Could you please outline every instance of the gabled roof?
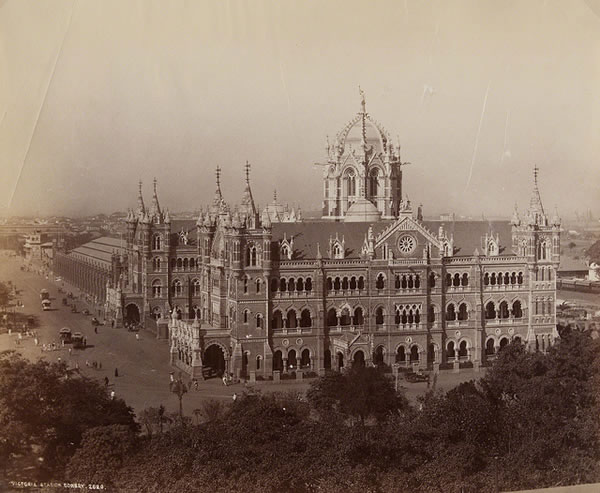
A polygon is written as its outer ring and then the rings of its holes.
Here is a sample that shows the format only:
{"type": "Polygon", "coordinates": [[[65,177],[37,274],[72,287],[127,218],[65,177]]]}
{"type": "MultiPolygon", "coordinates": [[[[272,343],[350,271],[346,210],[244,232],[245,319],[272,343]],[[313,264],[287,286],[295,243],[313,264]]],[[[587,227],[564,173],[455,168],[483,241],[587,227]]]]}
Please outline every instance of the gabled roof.
{"type": "Polygon", "coordinates": [[[94,262],[98,262],[106,266],[110,266],[111,262],[111,257],[113,253],[122,254],[125,252],[124,242],[117,238],[107,237],[100,237],[82,245],[72,250],[69,255],[75,258],[86,261],[94,262]]]}
{"type": "MultiPolygon", "coordinates": [[[[328,250],[330,237],[344,238],[346,250],[345,258],[359,258],[362,246],[369,227],[372,226],[375,237],[385,229],[393,225],[394,221],[387,220],[374,223],[351,223],[319,221],[296,223],[274,223],[272,229],[272,260],[279,260],[279,243],[285,236],[289,241],[293,236],[294,242],[294,252],[293,259],[316,259],[318,242],[323,258],[329,258],[328,250]]],[[[482,239],[486,234],[498,234],[500,241],[500,255],[511,255],[512,236],[510,221],[423,221],[422,225],[436,237],[441,224],[447,236],[454,235],[455,256],[472,256],[476,248],[481,252],[482,246],[482,239]]]]}

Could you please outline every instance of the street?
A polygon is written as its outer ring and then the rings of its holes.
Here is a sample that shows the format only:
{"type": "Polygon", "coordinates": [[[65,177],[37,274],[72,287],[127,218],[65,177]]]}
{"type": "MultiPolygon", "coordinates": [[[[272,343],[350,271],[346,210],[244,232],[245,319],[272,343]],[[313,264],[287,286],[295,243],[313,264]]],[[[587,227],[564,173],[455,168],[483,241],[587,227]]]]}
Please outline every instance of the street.
{"type": "MultiPolygon", "coordinates": [[[[36,328],[40,345],[36,347],[33,338],[25,337],[16,346],[17,334],[0,334],[0,350],[14,349],[33,361],[40,357],[50,361],[56,361],[60,358],[73,368],[78,364],[80,372],[101,381],[107,376],[109,380],[109,391],[114,390],[117,397],[123,398],[138,414],[145,408],[163,404],[168,412],[177,411],[179,405],[177,396],[169,391],[170,372],[177,371],[169,365],[168,342],[157,340],[151,332],[141,330],[137,341],[134,333],[121,328],[115,330],[109,326],[99,326],[97,335],[91,322],[92,315],[86,316],[80,312],[87,306],[81,299],[68,301],[77,305],[79,313],[71,313],[70,306],[62,306],[62,298],[67,295],[58,292],[59,283],[33,272],[21,271],[22,258],[1,256],[0,261],[0,282],[11,280],[20,291],[18,298],[24,306],[17,310],[23,314],[35,316],[39,322],[36,328]],[[54,342],[60,347],[59,330],[66,326],[74,332],[80,331],[87,340],[87,349],[75,349],[69,354],[70,343],[54,351],[42,351],[42,345],[54,342]],[[52,311],[42,311],[39,292],[44,288],[49,291],[52,304],[52,311]],[[92,368],[93,361],[101,363],[101,369],[92,368]],[[119,376],[115,378],[115,368],[119,376]]],[[[242,394],[247,388],[241,383],[225,387],[218,378],[199,382],[199,391],[192,390],[183,396],[183,412],[188,416],[205,401],[212,399],[231,401],[233,393],[242,394]]],[[[459,383],[484,375],[471,370],[464,370],[459,374],[443,371],[438,380],[437,388],[447,390],[459,383]]],[[[263,392],[276,391],[306,391],[310,382],[296,383],[283,382],[277,385],[261,384],[255,386],[263,392]]],[[[401,380],[400,385],[412,402],[428,388],[425,383],[407,383],[401,380]]],[[[65,285],[65,290],[76,295],[80,294],[78,289],[65,285]]]]}

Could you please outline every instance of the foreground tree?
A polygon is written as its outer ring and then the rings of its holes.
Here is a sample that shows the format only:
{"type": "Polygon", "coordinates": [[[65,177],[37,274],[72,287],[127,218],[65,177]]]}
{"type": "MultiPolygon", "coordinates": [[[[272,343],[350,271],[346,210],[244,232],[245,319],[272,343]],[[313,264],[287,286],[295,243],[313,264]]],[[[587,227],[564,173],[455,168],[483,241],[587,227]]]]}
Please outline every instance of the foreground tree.
{"type": "Polygon", "coordinates": [[[369,367],[353,366],[347,372],[330,374],[320,378],[312,383],[307,395],[309,401],[320,413],[322,417],[336,413],[351,417],[364,425],[367,418],[374,418],[378,421],[382,421],[394,413],[407,409],[408,403],[405,397],[395,391],[393,384],[379,368],[369,367]]]}
{"type": "Polygon", "coordinates": [[[80,444],[84,432],[90,428],[115,424],[123,425],[134,431],[138,429],[132,409],[119,399],[111,400],[102,386],[94,380],[79,376],[68,376],[65,363],[51,363],[41,360],[33,364],[11,350],[0,353],[0,434],[4,459],[8,460],[16,454],[29,454],[38,449],[46,472],[61,471],[80,444]]]}

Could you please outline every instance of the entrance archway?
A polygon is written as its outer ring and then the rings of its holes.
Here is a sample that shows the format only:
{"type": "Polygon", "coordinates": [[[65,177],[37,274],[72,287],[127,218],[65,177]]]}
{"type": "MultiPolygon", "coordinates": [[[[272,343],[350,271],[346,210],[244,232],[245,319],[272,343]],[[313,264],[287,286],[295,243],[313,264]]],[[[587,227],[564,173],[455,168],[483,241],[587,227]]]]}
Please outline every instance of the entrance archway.
{"type": "Polygon", "coordinates": [[[341,370],[344,366],[344,357],[342,353],[338,351],[337,356],[337,364],[338,370],[341,370]]]}
{"type": "Polygon", "coordinates": [[[362,350],[358,350],[354,355],[353,360],[353,365],[359,367],[364,367],[365,365],[365,356],[363,351],[362,350]]]}
{"type": "Polygon", "coordinates": [[[301,358],[300,365],[301,368],[310,368],[311,362],[310,353],[309,349],[304,349],[301,354],[301,358]]]}
{"type": "Polygon", "coordinates": [[[126,319],[128,322],[138,324],[140,321],[140,314],[139,309],[137,305],[133,303],[131,303],[126,306],[125,310],[126,314],[126,319]]]}
{"type": "Polygon", "coordinates": [[[282,351],[278,350],[274,352],[273,357],[273,370],[276,371],[283,371],[283,364],[282,351]]]}
{"type": "Polygon", "coordinates": [[[375,351],[373,355],[373,362],[376,366],[380,366],[384,364],[384,347],[382,346],[378,346],[375,351]]]}
{"type": "Polygon", "coordinates": [[[298,368],[297,367],[297,354],[295,350],[291,349],[288,353],[288,367],[290,370],[298,368]]]}
{"type": "Polygon", "coordinates": [[[216,375],[220,376],[224,373],[226,368],[225,361],[225,356],[222,348],[216,344],[212,344],[205,349],[203,361],[204,366],[208,366],[216,375]]]}

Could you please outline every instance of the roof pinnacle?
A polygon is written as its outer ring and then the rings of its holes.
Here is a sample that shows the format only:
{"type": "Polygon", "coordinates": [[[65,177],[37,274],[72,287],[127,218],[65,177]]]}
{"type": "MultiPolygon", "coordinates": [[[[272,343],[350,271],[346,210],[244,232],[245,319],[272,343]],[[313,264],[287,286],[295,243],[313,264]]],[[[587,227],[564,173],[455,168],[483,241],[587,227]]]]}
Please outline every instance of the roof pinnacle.
{"type": "Polygon", "coordinates": [[[247,160],[246,159],[245,169],[246,179],[246,183],[249,184],[249,178],[250,170],[251,166],[247,160]]]}

